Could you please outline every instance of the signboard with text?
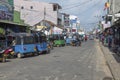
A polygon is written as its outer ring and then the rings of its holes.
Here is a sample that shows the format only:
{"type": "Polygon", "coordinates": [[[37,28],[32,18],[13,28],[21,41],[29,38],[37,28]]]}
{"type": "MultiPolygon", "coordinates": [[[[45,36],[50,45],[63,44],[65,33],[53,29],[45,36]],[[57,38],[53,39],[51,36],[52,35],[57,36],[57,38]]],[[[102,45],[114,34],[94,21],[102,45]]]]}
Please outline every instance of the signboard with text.
{"type": "Polygon", "coordinates": [[[0,0],[0,20],[7,20],[12,21],[13,19],[13,15],[14,9],[13,4],[13,0],[0,0]]]}

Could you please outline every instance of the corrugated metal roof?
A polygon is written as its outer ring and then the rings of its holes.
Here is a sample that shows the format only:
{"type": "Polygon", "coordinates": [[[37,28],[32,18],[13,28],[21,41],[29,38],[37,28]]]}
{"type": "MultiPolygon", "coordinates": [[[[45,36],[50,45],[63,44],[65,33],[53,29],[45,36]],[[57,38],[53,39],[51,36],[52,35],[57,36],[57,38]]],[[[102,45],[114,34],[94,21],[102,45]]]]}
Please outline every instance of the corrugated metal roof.
{"type": "Polygon", "coordinates": [[[26,24],[15,23],[11,21],[0,20],[0,23],[12,24],[14,25],[25,26],[30,26],[26,24]]]}

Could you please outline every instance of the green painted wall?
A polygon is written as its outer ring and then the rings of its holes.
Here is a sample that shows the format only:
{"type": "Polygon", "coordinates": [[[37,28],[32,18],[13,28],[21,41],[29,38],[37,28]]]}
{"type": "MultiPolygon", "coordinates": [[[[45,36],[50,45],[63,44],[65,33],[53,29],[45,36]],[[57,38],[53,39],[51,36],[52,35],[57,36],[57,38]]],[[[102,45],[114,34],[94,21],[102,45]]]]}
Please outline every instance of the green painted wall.
{"type": "Polygon", "coordinates": [[[4,29],[0,27],[0,34],[5,34],[5,30],[4,29]]]}
{"type": "Polygon", "coordinates": [[[20,19],[20,12],[16,11],[14,11],[14,15],[13,22],[20,24],[24,24],[24,21],[20,19]]]}

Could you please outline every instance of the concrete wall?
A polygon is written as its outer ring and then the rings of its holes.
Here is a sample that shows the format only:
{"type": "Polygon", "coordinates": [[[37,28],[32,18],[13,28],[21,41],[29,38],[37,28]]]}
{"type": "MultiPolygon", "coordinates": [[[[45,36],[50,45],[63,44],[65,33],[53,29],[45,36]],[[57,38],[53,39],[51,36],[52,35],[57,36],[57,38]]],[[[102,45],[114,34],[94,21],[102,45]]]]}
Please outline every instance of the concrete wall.
{"type": "Polygon", "coordinates": [[[50,21],[55,24],[57,25],[57,11],[53,11],[53,4],[46,3],[42,2],[32,1],[18,0],[14,0],[15,9],[16,11],[20,11],[21,13],[20,17],[26,22],[24,23],[30,24],[32,26],[38,23],[44,19],[50,21]]]}
{"type": "MultiPolygon", "coordinates": [[[[120,11],[120,0],[114,0],[114,6],[115,10],[114,8],[114,13],[116,13],[120,11]]],[[[110,12],[108,13],[112,14],[112,12],[113,6],[111,5],[113,5],[112,0],[109,0],[110,6],[110,12]]]]}

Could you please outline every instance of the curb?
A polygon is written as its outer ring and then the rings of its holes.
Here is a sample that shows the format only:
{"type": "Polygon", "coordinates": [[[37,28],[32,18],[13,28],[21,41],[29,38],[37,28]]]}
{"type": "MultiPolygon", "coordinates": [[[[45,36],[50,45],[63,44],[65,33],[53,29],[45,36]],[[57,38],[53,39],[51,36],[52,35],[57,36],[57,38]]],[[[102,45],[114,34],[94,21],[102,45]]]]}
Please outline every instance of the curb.
{"type": "Polygon", "coordinates": [[[110,51],[106,48],[103,47],[105,46],[102,46],[100,42],[98,42],[100,46],[102,53],[103,51],[104,56],[106,59],[106,63],[108,66],[113,77],[113,80],[120,80],[120,66],[119,65],[114,58],[110,51]],[[105,51],[105,49],[106,49],[106,50],[105,51]]]}
{"type": "MultiPolygon", "coordinates": [[[[106,63],[110,71],[113,78],[113,80],[115,80],[115,78],[111,68],[107,60],[106,59],[106,63]]],[[[105,54],[102,48],[100,43],[99,43],[101,51],[103,52],[105,58],[106,58],[105,54]]]]}

